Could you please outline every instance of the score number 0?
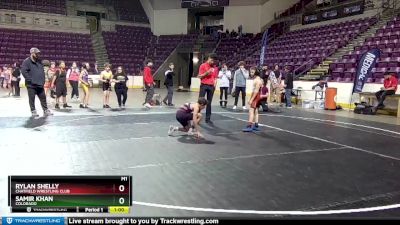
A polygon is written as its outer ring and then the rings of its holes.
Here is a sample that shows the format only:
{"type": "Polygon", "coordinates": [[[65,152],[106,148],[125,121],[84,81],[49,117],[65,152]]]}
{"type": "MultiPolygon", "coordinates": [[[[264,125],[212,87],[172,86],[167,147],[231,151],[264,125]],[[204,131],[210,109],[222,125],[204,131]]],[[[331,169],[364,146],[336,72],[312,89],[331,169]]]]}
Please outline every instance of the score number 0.
{"type": "MultiPolygon", "coordinates": [[[[124,192],[125,190],[125,186],[123,185],[119,185],[118,189],[120,192],[124,192]]],[[[119,199],[119,204],[122,205],[125,203],[125,199],[122,197],[120,198],[119,199]]]]}

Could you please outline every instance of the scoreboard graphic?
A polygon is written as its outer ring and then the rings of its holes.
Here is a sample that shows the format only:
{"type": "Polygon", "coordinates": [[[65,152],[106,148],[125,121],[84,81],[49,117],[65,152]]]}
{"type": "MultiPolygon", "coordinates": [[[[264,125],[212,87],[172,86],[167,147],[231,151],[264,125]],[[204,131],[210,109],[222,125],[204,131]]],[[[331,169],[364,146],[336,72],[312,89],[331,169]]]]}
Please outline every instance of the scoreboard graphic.
{"type": "Polygon", "coordinates": [[[8,176],[8,188],[9,192],[8,205],[13,213],[85,213],[128,213],[132,203],[132,176],[8,176]]]}

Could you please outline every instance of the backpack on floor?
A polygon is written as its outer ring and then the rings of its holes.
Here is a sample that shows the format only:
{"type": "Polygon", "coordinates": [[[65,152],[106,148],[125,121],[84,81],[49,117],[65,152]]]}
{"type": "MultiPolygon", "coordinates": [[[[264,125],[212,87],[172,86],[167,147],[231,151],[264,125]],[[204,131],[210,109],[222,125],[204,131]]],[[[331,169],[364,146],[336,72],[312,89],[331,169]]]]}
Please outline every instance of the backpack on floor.
{"type": "Polygon", "coordinates": [[[356,106],[354,110],[354,113],[359,114],[372,115],[376,115],[376,111],[375,107],[374,107],[370,105],[365,102],[361,102],[363,103],[356,103],[356,106]]]}

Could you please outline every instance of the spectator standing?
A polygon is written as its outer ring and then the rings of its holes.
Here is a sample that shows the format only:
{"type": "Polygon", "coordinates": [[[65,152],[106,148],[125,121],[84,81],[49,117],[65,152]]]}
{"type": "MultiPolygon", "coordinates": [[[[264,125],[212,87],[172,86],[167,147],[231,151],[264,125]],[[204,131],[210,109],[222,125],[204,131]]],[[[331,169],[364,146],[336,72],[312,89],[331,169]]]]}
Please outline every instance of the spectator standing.
{"type": "Polygon", "coordinates": [[[233,81],[233,87],[234,89],[235,90],[231,91],[235,93],[235,102],[233,108],[235,111],[237,108],[238,100],[240,92],[242,95],[242,104],[243,110],[246,110],[246,82],[249,77],[249,71],[245,69],[245,62],[241,60],[238,64],[239,68],[235,71],[233,81]]]}
{"type": "Polygon", "coordinates": [[[219,73],[218,77],[220,82],[219,81],[220,91],[220,106],[226,108],[227,106],[227,99],[228,91],[230,84],[230,80],[232,76],[231,72],[228,69],[226,64],[224,64],[222,65],[222,69],[219,73]],[[225,95],[224,101],[223,99],[223,95],[225,95]]]}
{"type": "Polygon", "coordinates": [[[47,106],[46,97],[44,90],[45,76],[43,66],[40,60],[40,50],[36,48],[30,48],[30,57],[26,58],[23,62],[21,72],[25,79],[25,84],[27,88],[29,99],[29,103],[32,117],[39,117],[35,108],[35,96],[37,95],[40,101],[45,116],[53,115],[47,106]]]}

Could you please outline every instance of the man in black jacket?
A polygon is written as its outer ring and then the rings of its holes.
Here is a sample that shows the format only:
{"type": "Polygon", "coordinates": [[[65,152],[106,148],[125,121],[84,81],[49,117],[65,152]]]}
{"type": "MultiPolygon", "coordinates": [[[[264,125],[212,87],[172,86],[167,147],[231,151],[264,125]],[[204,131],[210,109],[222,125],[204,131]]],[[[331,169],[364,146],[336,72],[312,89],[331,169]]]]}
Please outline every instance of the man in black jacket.
{"type": "Polygon", "coordinates": [[[168,91],[168,93],[166,97],[164,98],[163,103],[166,105],[171,106],[175,106],[172,104],[173,92],[173,77],[175,76],[174,69],[174,65],[175,64],[171,63],[169,65],[169,71],[168,69],[165,73],[165,81],[164,83],[168,91]],[[168,99],[168,103],[167,101],[168,99]]]}
{"type": "Polygon", "coordinates": [[[31,48],[30,51],[31,56],[24,60],[21,68],[21,72],[25,80],[25,84],[27,88],[29,99],[29,103],[32,115],[32,117],[39,117],[35,108],[35,96],[37,95],[40,101],[42,108],[44,112],[44,116],[48,116],[52,115],[51,111],[48,109],[46,99],[45,90],[44,92],[45,75],[43,65],[40,60],[39,55],[40,51],[36,48],[31,48]]]}
{"type": "Polygon", "coordinates": [[[288,108],[292,108],[291,101],[291,97],[293,86],[293,75],[289,68],[289,67],[286,66],[285,69],[285,74],[286,72],[285,79],[285,84],[284,82],[285,91],[286,107],[288,108]]]}

